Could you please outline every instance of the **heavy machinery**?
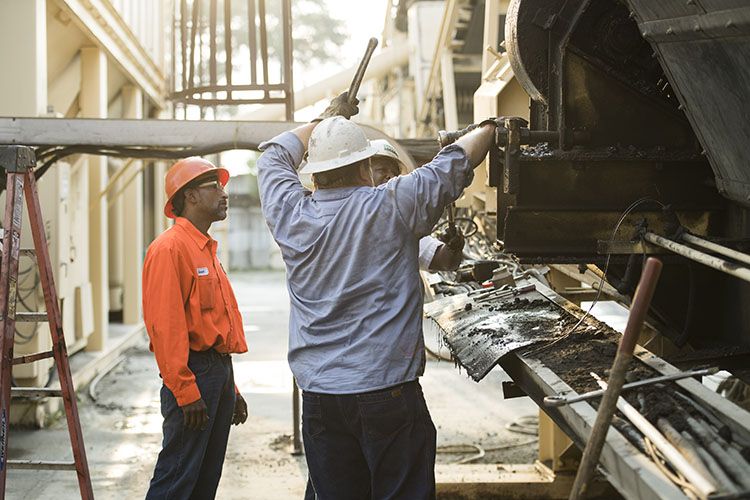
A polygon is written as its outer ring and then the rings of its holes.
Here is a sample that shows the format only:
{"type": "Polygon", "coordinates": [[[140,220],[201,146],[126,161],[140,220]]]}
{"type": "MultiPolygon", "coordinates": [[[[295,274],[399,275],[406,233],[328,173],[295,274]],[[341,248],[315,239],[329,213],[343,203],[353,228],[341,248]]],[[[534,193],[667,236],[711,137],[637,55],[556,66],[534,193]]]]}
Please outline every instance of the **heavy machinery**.
{"type": "MultiPolygon", "coordinates": [[[[746,167],[749,157],[743,143],[750,129],[745,118],[750,107],[746,100],[750,41],[741,32],[750,12],[744,2],[660,2],[658,7],[649,2],[537,2],[526,0],[513,2],[506,26],[506,41],[515,75],[532,98],[530,130],[555,131],[557,143],[549,148],[530,148],[502,167],[505,183],[498,196],[500,235],[508,251],[527,261],[604,263],[607,255],[614,255],[608,278],[622,294],[632,294],[640,254],[663,252],[643,235],[647,232],[678,240],[685,232],[740,250],[745,250],[749,233],[747,218],[750,195],[750,171],[746,167]],[[644,199],[623,222],[613,241],[609,241],[617,219],[629,204],[644,199]]],[[[670,259],[654,309],[663,326],[660,331],[679,346],[689,343],[696,347],[741,346],[750,349],[750,322],[744,307],[749,287],[742,281],[689,259],[670,259]]]]}
{"type": "MultiPolygon", "coordinates": [[[[489,183],[497,188],[497,210],[472,218],[482,236],[469,245],[477,260],[459,286],[443,284],[444,297],[427,305],[428,325],[437,326],[457,359],[478,380],[499,362],[523,392],[532,397],[570,440],[539,438],[557,478],[575,466],[575,447],[583,447],[594,421],[595,408],[585,401],[563,406],[546,406],[544,397],[598,388],[588,371],[602,373],[611,363],[618,334],[577,308],[573,303],[608,296],[627,304],[634,290],[644,254],[658,254],[664,261],[663,273],[632,372],[637,380],[704,365],[715,365],[747,379],[750,327],[744,254],[749,242],[750,169],[743,139],[750,136],[744,117],[750,115],[750,9],[738,0],[512,0],[506,18],[506,46],[515,77],[530,97],[530,120],[504,119],[489,159],[489,183]],[[491,277],[499,284],[496,290],[479,291],[476,284],[491,277]]],[[[291,123],[34,119],[0,119],[0,143],[42,146],[50,161],[73,152],[168,158],[238,148],[256,149],[259,142],[295,125],[291,123]]],[[[656,421],[667,412],[688,414],[699,423],[679,430],[701,444],[699,454],[719,454],[712,442],[729,451],[729,460],[743,468],[724,473],[715,491],[734,498],[746,493],[747,452],[750,439],[750,414],[690,377],[626,396],[645,413],[666,393],[672,405],[647,415],[656,421]]],[[[601,463],[608,481],[626,498],[686,498],[686,493],[636,431],[617,420],[602,450],[601,463]]],[[[723,470],[727,456],[712,460],[723,470]]]]}
{"type": "MultiPolygon", "coordinates": [[[[501,118],[494,148],[489,157],[488,181],[497,191],[497,213],[467,213],[484,231],[484,242],[468,248],[480,262],[464,274],[482,275],[488,261],[516,276],[509,289],[489,291],[437,288],[442,297],[426,306],[427,323],[437,328],[459,362],[478,381],[498,362],[580,449],[586,443],[595,413],[587,403],[554,408],[544,403],[545,395],[598,388],[589,371],[601,375],[612,363],[618,334],[571,303],[607,297],[628,305],[647,255],[658,255],[665,264],[631,373],[634,380],[709,365],[728,370],[739,380],[749,381],[750,334],[748,245],[750,234],[750,156],[744,143],[750,135],[750,6],[741,0],[576,0],[511,0],[505,23],[505,45],[515,77],[530,97],[530,119],[501,118]]],[[[702,421],[698,424],[670,421],[708,463],[736,462],[739,468],[726,474],[714,471],[712,496],[744,497],[748,492],[750,413],[690,378],[625,395],[653,424],[680,414],[702,421]],[[717,457],[716,441],[735,458],[717,457]]],[[[628,498],[664,498],[707,497],[682,482],[627,422],[617,420],[600,456],[605,476],[621,495],[628,498]]],[[[563,445],[551,460],[553,470],[564,454],[576,455],[563,445]]],[[[473,284],[493,276],[491,270],[473,284]]]]}

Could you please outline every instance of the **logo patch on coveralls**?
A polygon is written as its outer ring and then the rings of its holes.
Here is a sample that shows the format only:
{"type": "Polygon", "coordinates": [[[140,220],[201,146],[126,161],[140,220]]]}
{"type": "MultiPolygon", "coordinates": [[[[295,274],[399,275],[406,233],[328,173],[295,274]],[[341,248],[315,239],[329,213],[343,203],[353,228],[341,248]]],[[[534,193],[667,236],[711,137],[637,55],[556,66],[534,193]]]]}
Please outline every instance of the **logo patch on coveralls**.
{"type": "Polygon", "coordinates": [[[207,276],[209,273],[209,271],[207,267],[200,267],[196,269],[197,273],[197,276],[207,276]]]}

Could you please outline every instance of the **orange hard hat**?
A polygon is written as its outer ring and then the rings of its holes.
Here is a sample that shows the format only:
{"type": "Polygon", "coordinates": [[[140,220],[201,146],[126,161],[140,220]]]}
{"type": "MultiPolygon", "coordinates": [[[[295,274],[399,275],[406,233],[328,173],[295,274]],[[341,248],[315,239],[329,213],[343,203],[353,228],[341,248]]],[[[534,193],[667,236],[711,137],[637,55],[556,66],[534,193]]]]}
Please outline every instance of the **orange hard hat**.
{"type": "Polygon", "coordinates": [[[214,171],[217,173],[219,182],[225,187],[230,177],[228,170],[221,167],[217,167],[209,161],[200,157],[195,156],[180,160],[171,167],[166,174],[165,185],[166,194],[168,199],[164,208],[164,214],[169,218],[175,218],[173,211],[172,201],[175,194],[189,183],[200,176],[214,171]]]}

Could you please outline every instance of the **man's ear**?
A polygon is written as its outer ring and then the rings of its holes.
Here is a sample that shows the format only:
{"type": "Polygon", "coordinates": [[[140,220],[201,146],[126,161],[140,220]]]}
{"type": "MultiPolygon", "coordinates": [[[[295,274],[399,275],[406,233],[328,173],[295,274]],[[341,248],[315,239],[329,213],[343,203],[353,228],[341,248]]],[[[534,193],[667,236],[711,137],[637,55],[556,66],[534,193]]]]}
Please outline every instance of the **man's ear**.
{"type": "Polygon", "coordinates": [[[198,202],[198,195],[197,190],[189,188],[185,190],[184,194],[185,204],[187,205],[188,203],[193,204],[197,204],[198,202]]]}

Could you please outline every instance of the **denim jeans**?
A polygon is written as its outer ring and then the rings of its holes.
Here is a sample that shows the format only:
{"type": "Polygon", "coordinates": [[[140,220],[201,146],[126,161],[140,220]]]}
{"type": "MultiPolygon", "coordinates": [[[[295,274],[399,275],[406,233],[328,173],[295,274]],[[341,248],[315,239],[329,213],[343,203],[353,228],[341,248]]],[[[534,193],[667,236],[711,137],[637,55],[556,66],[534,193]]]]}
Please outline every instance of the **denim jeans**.
{"type": "Polygon", "coordinates": [[[194,374],[203,400],[207,407],[209,418],[207,428],[201,431],[188,430],[184,427],[183,413],[171,391],[164,385],[161,389],[161,411],[164,418],[162,450],[159,455],[146,499],[160,500],[173,499],[213,499],[220,479],[235,403],[234,379],[230,356],[220,354],[211,349],[203,352],[189,351],[188,367],[194,374]]]}
{"type": "Polygon", "coordinates": [[[382,390],[358,394],[337,395],[303,392],[303,417],[302,430],[310,478],[307,496],[323,500],[395,499],[416,500],[435,498],[435,483],[434,470],[436,446],[436,431],[430,416],[418,380],[382,390]]]}

